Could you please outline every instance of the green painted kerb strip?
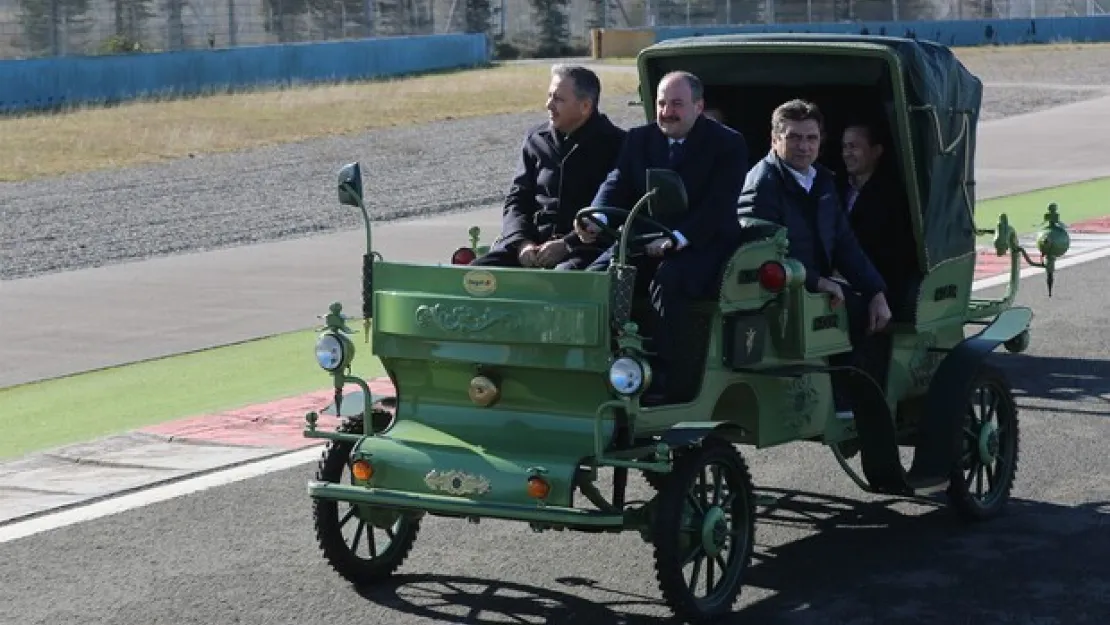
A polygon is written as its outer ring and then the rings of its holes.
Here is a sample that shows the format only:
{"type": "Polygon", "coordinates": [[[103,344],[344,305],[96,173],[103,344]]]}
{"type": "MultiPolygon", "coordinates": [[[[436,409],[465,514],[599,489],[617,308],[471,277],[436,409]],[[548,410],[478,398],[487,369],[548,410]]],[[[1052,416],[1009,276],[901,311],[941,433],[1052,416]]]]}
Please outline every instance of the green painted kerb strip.
{"type": "MultiPolygon", "coordinates": [[[[1010,223],[1019,234],[1032,233],[1039,229],[1048,205],[1054,202],[1058,205],[1063,224],[1069,225],[1084,220],[1110,215],[1110,177],[1108,177],[1014,195],[978,201],[976,208],[976,225],[980,228],[995,228],[999,213],[1006,212],[1010,223]]],[[[979,241],[990,240],[989,235],[979,241]]]]}
{"type": "MultiPolygon", "coordinates": [[[[105,369],[0,390],[0,459],[7,459],[33,451],[91,439],[176,419],[231,409],[330,388],[331,378],[315,364],[313,349],[316,331],[306,330],[196,352],[105,369]]],[[[373,378],[383,374],[361,332],[352,337],[356,343],[355,374],[373,378]]]]}

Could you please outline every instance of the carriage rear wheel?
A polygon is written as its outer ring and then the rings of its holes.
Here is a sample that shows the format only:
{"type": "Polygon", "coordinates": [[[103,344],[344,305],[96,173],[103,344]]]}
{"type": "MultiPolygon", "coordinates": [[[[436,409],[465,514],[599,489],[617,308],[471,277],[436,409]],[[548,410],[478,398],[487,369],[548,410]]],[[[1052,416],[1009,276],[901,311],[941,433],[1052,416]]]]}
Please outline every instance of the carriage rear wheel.
{"type": "MultiPolygon", "coordinates": [[[[356,585],[367,585],[391,576],[409,555],[419,531],[421,517],[405,515],[394,511],[332,500],[314,499],[313,504],[316,534],[319,546],[330,566],[345,579],[356,585]],[[350,538],[344,537],[345,530],[350,534],[350,538]],[[378,531],[385,536],[375,536],[378,531]]],[[[345,441],[330,441],[318,465],[316,479],[336,483],[343,482],[353,444],[345,441]]],[[[364,431],[362,419],[351,419],[341,424],[337,431],[360,434],[364,431]]]]}
{"type": "Polygon", "coordinates": [[[729,612],[741,590],[743,573],[750,563],[754,542],[755,520],[755,494],[749,469],[738,451],[729,442],[710,436],[701,445],[685,451],[676,458],[674,469],[661,483],[654,517],[653,538],[658,582],[663,596],[677,616],[692,623],[709,621],[729,612]]]}
{"type": "Polygon", "coordinates": [[[963,450],[959,468],[953,471],[947,493],[952,506],[964,519],[976,521],[992,518],[1001,512],[1010,496],[1018,465],[1019,428],[1016,402],[1004,374],[995,367],[984,365],[976,376],[965,412],[962,434],[963,450]]]}

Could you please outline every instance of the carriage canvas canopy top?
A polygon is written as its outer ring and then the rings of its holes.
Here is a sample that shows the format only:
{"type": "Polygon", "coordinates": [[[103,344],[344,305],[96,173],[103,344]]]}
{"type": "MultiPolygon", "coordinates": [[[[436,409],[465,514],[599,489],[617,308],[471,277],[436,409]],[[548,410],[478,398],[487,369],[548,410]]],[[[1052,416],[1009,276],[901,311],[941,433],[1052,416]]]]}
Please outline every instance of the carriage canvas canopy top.
{"type": "Polygon", "coordinates": [[[887,89],[886,106],[905,178],[914,221],[924,256],[923,268],[927,271],[948,260],[974,253],[976,232],[974,221],[974,158],[983,84],[945,47],[933,42],[908,38],[868,35],[755,33],[751,34],[699,36],[661,41],[641,52],[639,62],[645,108],[652,114],[655,87],[666,72],[682,68],[696,73],[707,85],[788,84],[800,86],[844,84],[879,85],[887,89]],[[758,54],[758,62],[737,62],[736,54],[758,54]]]}

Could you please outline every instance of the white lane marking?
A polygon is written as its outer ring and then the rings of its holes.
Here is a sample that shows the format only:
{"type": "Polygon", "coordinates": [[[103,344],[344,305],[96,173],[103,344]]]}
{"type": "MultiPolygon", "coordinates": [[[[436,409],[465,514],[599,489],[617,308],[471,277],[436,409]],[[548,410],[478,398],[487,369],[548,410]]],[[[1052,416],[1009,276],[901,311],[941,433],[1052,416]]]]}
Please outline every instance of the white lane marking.
{"type": "Polygon", "coordinates": [[[320,457],[321,449],[319,445],[309,448],[184,480],[99,501],[95,503],[0,527],[0,544],[47,531],[104,517],[202,491],[207,489],[257,477],[312,462],[320,457]]]}
{"type": "MultiPolygon", "coordinates": [[[[0,528],[0,544],[67,526],[108,516],[198,492],[306,464],[317,460],[321,451],[319,445],[314,447],[185,480],[104,500],[85,506],[66,510],[6,526],[0,528]]],[[[1056,268],[1061,269],[1110,256],[1110,246],[1059,260],[1056,268]]],[[[1008,273],[973,282],[973,292],[1008,283],[1008,273]]],[[[1034,267],[1027,267],[1019,273],[1022,279],[1042,274],[1045,270],[1034,267]]],[[[306,492],[304,505],[309,506],[306,492]]]]}

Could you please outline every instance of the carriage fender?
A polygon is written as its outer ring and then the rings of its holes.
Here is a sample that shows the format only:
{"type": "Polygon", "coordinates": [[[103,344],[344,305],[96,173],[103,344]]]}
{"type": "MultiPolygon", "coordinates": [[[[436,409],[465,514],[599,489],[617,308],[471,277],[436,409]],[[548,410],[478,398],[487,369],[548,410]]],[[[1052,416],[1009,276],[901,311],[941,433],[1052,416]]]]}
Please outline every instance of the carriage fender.
{"type": "MultiPolygon", "coordinates": [[[[1029,307],[1013,307],[1002,312],[988,325],[976,334],[966,338],[953,348],[939,366],[931,388],[945,370],[960,370],[955,373],[972,374],[986,356],[1000,345],[1016,337],[1029,329],[1033,314],[1029,307]]],[[[961,396],[960,401],[966,399],[961,396]]]]}
{"type": "Polygon", "coordinates": [[[1026,307],[1014,307],[1004,311],[978,333],[966,338],[954,347],[940,363],[929,385],[925,409],[931,427],[923,428],[924,447],[933,451],[926,456],[928,460],[920,464],[916,463],[911,478],[921,475],[941,476],[957,465],[961,452],[961,435],[966,404],[978,370],[989,353],[1002,344],[1027,330],[1032,318],[1032,310],[1026,307]]]}
{"type": "Polygon", "coordinates": [[[726,441],[733,442],[740,440],[745,434],[743,427],[728,421],[692,421],[676,423],[662,433],[661,440],[672,448],[688,447],[698,444],[711,434],[716,434],[726,441]]]}

